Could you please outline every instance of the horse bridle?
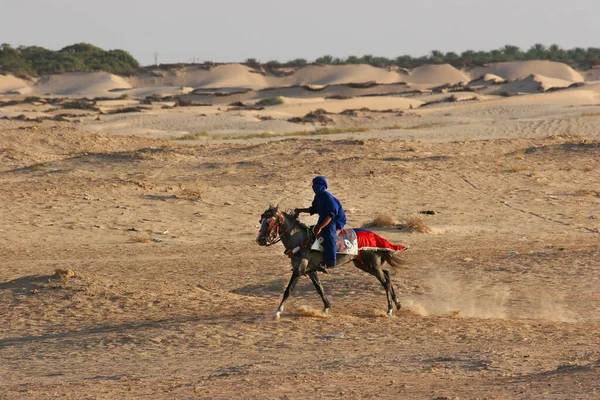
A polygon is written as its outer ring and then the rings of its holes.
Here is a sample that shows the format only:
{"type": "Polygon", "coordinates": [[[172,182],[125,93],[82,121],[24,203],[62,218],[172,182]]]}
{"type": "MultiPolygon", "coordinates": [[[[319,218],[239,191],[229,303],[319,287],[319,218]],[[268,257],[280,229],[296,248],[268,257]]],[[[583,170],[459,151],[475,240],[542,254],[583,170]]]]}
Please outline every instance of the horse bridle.
{"type": "Polygon", "coordinates": [[[280,230],[283,224],[284,220],[283,214],[280,210],[276,209],[274,212],[268,211],[262,214],[260,219],[261,225],[266,218],[271,219],[266,229],[263,229],[262,224],[259,232],[262,236],[266,238],[266,242],[265,246],[270,246],[275,244],[281,241],[281,235],[285,233],[291,229],[290,227],[286,232],[280,233],[280,230]]]}
{"type": "MultiPolygon", "coordinates": [[[[258,232],[263,235],[266,239],[265,247],[271,246],[281,241],[282,235],[293,229],[293,225],[285,231],[280,233],[280,230],[284,221],[283,213],[278,209],[274,211],[269,210],[261,215],[261,230],[258,232]],[[267,228],[262,230],[262,224],[265,218],[270,218],[271,220],[267,228]]],[[[315,237],[312,234],[312,229],[308,229],[308,235],[305,241],[295,248],[293,249],[287,249],[283,252],[290,258],[299,251],[310,246],[315,237]]]]}

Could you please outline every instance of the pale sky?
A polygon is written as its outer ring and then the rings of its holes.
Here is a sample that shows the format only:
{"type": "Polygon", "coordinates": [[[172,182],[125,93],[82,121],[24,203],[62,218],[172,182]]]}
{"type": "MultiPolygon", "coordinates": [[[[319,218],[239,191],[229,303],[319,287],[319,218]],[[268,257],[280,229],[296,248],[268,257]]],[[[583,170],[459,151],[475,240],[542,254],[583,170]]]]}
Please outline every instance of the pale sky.
{"type": "Polygon", "coordinates": [[[406,54],[414,56],[426,55],[432,50],[461,52],[465,50],[493,50],[510,43],[525,49],[536,43],[548,45],[555,43],[564,48],[583,47],[600,47],[600,0],[361,0],[305,0],[299,1],[271,0],[0,0],[0,42],[14,45],[38,45],[54,50],[79,42],[87,42],[108,50],[118,48],[128,51],[143,65],[153,64],[156,51],[160,63],[201,61],[232,62],[255,58],[263,62],[271,60],[286,61],[302,57],[310,61],[325,54],[340,57],[369,54],[391,58],[406,54]]]}

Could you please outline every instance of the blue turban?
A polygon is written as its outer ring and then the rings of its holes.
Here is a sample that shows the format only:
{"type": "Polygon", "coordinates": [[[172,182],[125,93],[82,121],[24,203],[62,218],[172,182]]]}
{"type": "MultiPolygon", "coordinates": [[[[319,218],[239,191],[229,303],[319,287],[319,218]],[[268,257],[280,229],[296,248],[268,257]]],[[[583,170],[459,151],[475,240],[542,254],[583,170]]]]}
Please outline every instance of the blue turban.
{"type": "Polygon", "coordinates": [[[316,176],[312,181],[313,191],[317,194],[324,192],[327,189],[328,185],[326,180],[325,177],[321,176],[316,176]]]}

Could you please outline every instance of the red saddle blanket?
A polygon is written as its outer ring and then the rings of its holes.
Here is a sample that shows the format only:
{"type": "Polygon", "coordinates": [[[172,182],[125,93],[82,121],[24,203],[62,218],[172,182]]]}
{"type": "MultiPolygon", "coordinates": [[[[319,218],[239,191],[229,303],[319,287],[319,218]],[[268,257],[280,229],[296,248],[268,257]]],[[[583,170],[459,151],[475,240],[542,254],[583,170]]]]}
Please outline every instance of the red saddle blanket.
{"type": "Polygon", "coordinates": [[[360,228],[356,228],[353,230],[357,233],[358,250],[377,250],[400,251],[406,249],[406,247],[402,245],[395,245],[390,243],[385,239],[374,233],[365,229],[360,228]]]}

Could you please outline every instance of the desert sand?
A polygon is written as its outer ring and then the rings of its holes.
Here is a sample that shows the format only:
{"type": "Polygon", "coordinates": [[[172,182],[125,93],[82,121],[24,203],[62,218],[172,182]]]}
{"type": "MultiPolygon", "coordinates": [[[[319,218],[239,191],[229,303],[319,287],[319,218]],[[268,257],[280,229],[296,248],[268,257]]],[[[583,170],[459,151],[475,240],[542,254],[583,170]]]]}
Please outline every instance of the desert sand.
{"type": "MultiPolygon", "coordinates": [[[[28,81],[0,74],[0,249],[2,256],[0,272],[0,397],[10,399],[229,398],[284,399],[328,398],[477,399],[596,399],[600,391],[600,129],[600,86],[590,71],[575,71],[564,64],[540,62],[494,64],[479,70],[459,70],[448,65],[396,71],[363,66],[309,67],[278,76],[234,64],[205,69],[192,66],[127,78],[98,73],[52,76],[28,81]],[[320,277],[333,306],[327,316],[321,313],[322,304],[308,277],[302,279],[279,321],[272,318],[292,272],[282,245],[264,248],[255,243],[261,213],[272,204],[287,210],[311,204],[311,178],[323,174],[347,211],[348,227],[360,227],[382,215],[392,224],[370,228],[393,243],[404,244],[403,267],[390,273],[403,308],[388,318],[384,291],[375,279],[347,263],[320,277]],[[426,231],[406,230],[408,220],[420,220],[426,231]],[[261,106],[259,100],[282,97],[282,104],[261,106]]],[[[317,218],[303,214],[300,220],[311,225],[317,218]]]]}

